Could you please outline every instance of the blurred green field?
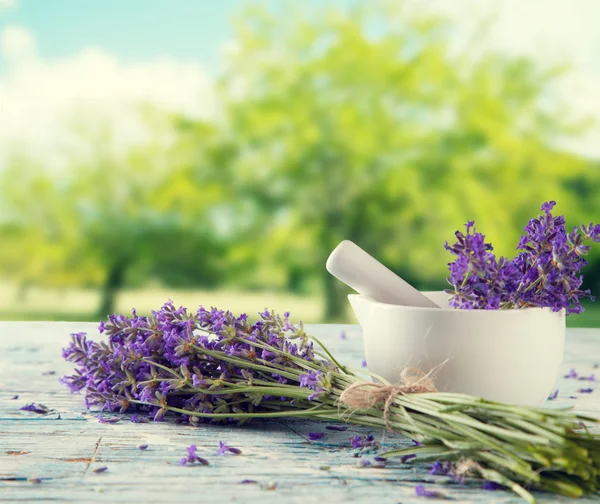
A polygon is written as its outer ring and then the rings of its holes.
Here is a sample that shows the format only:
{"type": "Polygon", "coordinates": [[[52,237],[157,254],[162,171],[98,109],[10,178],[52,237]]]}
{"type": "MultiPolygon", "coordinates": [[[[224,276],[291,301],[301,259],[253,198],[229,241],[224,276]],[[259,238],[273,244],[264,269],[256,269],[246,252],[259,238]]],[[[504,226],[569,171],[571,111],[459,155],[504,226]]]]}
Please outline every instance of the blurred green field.
{"type": "MultiPolygon", "coordinates": [[[[241,292],[221,290],[181,290],[156,287],[141,289],[125,289],[117,297],[117,312],[122,313],[129,313],[133,307],[141,314],[147,314],[154,309],[158,309],[167,299],[172,299],[176,304],[185,306],[189,309],[196,309],[199,305],[228,309],[235,313],[247,313],[251,315],[268,308],[273,309],[278,312],[290,311],[294,320],[301,320],[306,323],[319,323],[323,321],[321,314],[322,302],[318,296],[297,296],[285,293],[271,292],[241,292]]],[[[13,285],[0,285],[0,320],[32,321],[37,320],[64,321],[96,321],[95,310],[98,305],[99,294],[95,290],[77,289],[53,289],[33,288],[21,293],[13,285]]],[[[587,302],[585,314],[567,317],[567,326],[572,327],[600,327],[600,303],[587,302]]],[[[349,309],[344,318],[338,322],[357,323],[349,309]]]]}

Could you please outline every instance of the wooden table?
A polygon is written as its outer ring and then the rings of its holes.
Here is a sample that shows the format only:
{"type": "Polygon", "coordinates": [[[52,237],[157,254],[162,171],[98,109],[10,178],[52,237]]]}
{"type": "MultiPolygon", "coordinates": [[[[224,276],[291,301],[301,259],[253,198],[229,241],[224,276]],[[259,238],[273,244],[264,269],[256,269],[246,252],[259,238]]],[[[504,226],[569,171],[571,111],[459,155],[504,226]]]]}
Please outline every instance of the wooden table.
{"type": "MultiPolygon", "coordinates": [[[[281,421],[257,422],[245,427],[205,426],[197,428],[166,423],[134,424],[125,416],[116,424],[99,423],[96,415],[85,410],[83,396],[70,394],[57,380],[73,368],[61,359],[61,348],[67,344],[69,333],[84,331],[96,335],[96,325],[87,323],[32,323],[0,322],[0,502],[24,502],[51,501],[81,503],[90,502],[123,503],[129,502],[196,503],[234,502],[323,503],[347,502],[376,503],[422,502],[427,499],[415,497],[415,486],[421,482],[428,489],[442,492],[452,499],[467,502],[521,502],[508,491],[485,492],[477,485],[444,484],[448,478],[429,475],[426,468],[397,465],[383,469],[357,467],[357,459],[349,441],[350,436],[369,430],[351,427],[345,432],[326,430],[323,423],[311,421],[281,421]],[[179,463],[189,444],[197,444],[199,454],[211,461],[207,467],[181,467],[179,463]],[[240,456],[217,456],[219,439],[244,451],[240,456]],[[21,406],[32,402],[43,403],[54,411],[45,415],[19,410],[21,406]],[[317,442],[308,441],[310,431],[325,431],[325,438],[317,442]],[[97,473],[93,469],[108,467],[107,472],[97,473]],[[146,451],[138,449],[139,444],[149,444],[146,451]]],[[[563,374],[574,368],[582,374],[591,374],[600,359],[600,329],[573,329],[568,332],[563,374]]],[[[362,358],[361,336],[358,326],[319,325],[308,327],[309,333],[322,338],[343,363],[358,366],[362,358]],[[343,329],[347,339],[339,338],[343,329]]],[[[559,397],[553,404],[569,403],[588,413],[600,414],[600,387],[593,383],[561,378],[558,383],[559,397]],[[576,393],[577,389],[590,386],[598,390],[588,394],[576,393]]],[[[384,447],[411,444],[406,438],[373,431],[384,447]]],[[[562,500],[540,494],[540,501],[557,502],[562,500]]]]}

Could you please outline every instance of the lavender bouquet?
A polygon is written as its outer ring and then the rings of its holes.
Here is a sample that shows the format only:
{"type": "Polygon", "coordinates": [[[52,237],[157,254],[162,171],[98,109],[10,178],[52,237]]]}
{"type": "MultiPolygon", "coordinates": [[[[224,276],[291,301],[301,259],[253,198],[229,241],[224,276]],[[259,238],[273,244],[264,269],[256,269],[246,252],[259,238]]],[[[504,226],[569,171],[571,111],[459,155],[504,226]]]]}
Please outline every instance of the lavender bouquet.
{"type": "Polygon", "coordinates": [[[550,200],[541,206],[542,214],[528,222],[516,248],[521,252],[512,260],[504,257],[496,258],[491,244],[485,242],[485,236],[475,231],[473,220],[466,223],[466,233],[459,231],[455,233],[458,242],[451,246],[447,242],[445,248],[457,257],[449,266],[450,274],[448,281],[453,288],[446,291],[451,295],[451,306],[464,309],[507,309],[529,307],[548,307],[555,311],[565,309],[567,314],[584,312],[580,299],[587,297],[594,299],[589,290],[581,290],[583,278],[580,274],[581,269],[588,264],[585,258],[591,248],[586,242],[600,242],[600,224],[576,227],[569,234],[566,230],[564,216],[552,216],[552,210],[556,203],[550,200]]]}
{"type": "Polygon", "coordinates": [[[540,489],[572,497],[597,493],[600,487],[600,439],[588,433],[582,423],[597,420],[563,410],[519,407],[490,402],[467,395],[436,392],[430,376],[406,370],[401,384],[390,384],[380,377],[341,365],[317,339],[308,337],[301,324],[291,324],[288,312],[281,317],[269,311],[261,312],[259,321],[251,322],[245,314],[238,317],[227,311],[200,309],[193,314],[169,302],[149,317],[113,315],[99,326],[107,341],[92,341],[82,333],[72,335],[72,342],[63,352],[64,358],[76,365],[75,373],[62,379],[72,391],[84,391],[86,407],[123,413],[129,412],[158,421],[168,418],[198,426],[205,422],[243,423],[255,418],[275,418],[290,417],[328,420],[397,431],[415,440],[416,447],[382,453],[382,458],[401,457],[402,462],[434,462],[434,471],[450,475],[461,482],[468,477],[480,478],[512,490],[529,502],[536,501],[529,490],[540,489]],[[379,383],[367,381],[367,375],[374,377],[379,383]]]}

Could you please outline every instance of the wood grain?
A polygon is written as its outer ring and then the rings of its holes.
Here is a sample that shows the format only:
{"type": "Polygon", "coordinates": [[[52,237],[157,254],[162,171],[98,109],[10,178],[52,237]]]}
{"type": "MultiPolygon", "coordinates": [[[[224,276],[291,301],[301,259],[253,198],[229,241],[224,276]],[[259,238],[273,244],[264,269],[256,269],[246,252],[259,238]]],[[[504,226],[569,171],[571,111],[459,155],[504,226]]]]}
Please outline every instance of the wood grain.
{"type": "MultiPolygon", "coordinates": [[[[29,502],[48,501],[80,503],[177,502],[210,503],[222,502],[333,503],[407,503],[424,501],[416,497],[414,488],[419,482],[460,502],[520,502],[510,492],[483,492],[478,485],[445,484],[447,478],[428,475],[427,468],[396,464],[383,469],[357,467],[357,453],[350,447],[349,438],[356,433],[368,433],[366,429],[351,427],[345,432],[327,430],[324,423],[311,421],[264,421],[241,427],[207,425],[198,428],[164,423],[132,424],[125,415],[117,424],[103,424],[85,408],[82,396],[69,394],[59,382],[59,377],[72,369],[61,357],[61,347],[67,344],[69,333],[85,331],[96,335],[95,323],[24,323],[2,322],[0,326],[0,502],[29,502]],[[197,444],[199,455],[211,461],[207,467],[180,467],[179,462],[189,444],[197,444]],[[18,409],[29,402],[43,403],[53,410],[43,416],[18,409]],[[240,456],[217,456],[219,439],[244,451],[240,456]],[[326,432],[325,438],[316,442],[308,441],[310,431],[326,432]],[[93,469],[108,466],[107,472],[97,473],[93,469]],[[138,444],[148,444],[148,450],[138,450],[138,444]]],[[[594,372],[593,365],[600,362],[600,329],[572,329],[568,333],[563,374],[574,368],[584,375],[594,372]]],[[[308,325],[309,332],[322,339],[344,363],[358,367],[363,356],[360,329],[356,326],[308,325]],[[342,329],[348,334],[345,340],[339,338],[342,329]]],[[[579,410],[598,415],[600,411],[600,389],[589,395],[575,392],[584,385],[596,388],[594,383],[560,378],[559,397],[550,406],[572,404],[579,410]]],[[[406,438],[373,431],[384,447],[396,447],[411,443],[406,438]]],[[[540,495],[540,502],[561,502],[556,497],[540,495]]]]}

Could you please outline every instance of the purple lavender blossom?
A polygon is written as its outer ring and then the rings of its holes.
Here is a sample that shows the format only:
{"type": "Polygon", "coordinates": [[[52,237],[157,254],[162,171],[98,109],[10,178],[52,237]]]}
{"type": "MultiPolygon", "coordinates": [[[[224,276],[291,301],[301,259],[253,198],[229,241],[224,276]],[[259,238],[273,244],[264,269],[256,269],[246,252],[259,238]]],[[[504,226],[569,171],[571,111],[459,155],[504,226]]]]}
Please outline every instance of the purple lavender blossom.
{"type": "Polygon", "coordinates": [[[46,406],[40,403],[30,403],[20,408],[20,410],[29,411],[40,414],[46,414],[50,412],[51,410],[46,406]]]}
{"type": "Polygon", "coordinates": [[[547,399],[550,400],[555,400],[558,396],[559,391],[557,388],[554,392],[549,395],[547,399]]]}
{"type": "Polygon", "coordinates": [[[135,407],[134,423],[145,417],[161,421],[170,410],[177,409],[176,418],[194,424],[211,421],[192,414],[187,415],[181,411],[204,414],[243,413],[263,411],[262,402],[269,401],[269,412],[273,403],[279,401],[285,408],[294,398],[262,396],[250,391],[241,394],[234,400],[228,395],[201,394],[200,391],[217,389],[226,384],[251,384],[254,379],[261,379],[256,372],[204,353],[216,353],[241,360],[264,361],[274,368],[271,377],[283,384],[293,381],[310,390],[307,399],[311,401],[329,393],[332,387],[332,372],[337,369],[333,363],[318,356],[301,323],[296,326],[290,322],[288,312],[283,318],[265,309],[258,321],[252,323],[245,314],[236,317],[229,311],[201,307],[194,313],[169,301],[148,317],[139,315],[134,311],[131,316],[111,314],[99,328],[108,341],[102,343],[90,340],[84,333],[72,334],[69,346],[63,350],[63,357],[76,365],[75,373],[60,379],[72,392],[84,391],[86,407],[123,413],[135,407]],[[282,366],[300,373],[291,375],[280,370],[282,366]],[[290,360],[288,355],[300,360],[290,360]]]}
{"type": "Polygon", "coordinates": [[[110,417],[98,416],[98,419],[99,423],[107,424],[111,424],[118,423],[120,420],[120,418],[116,417],[110,417]]]}
{"type": "Polygon", "coordinates": [[[199,457],[196,453],[197,449],[196,445],[191,445],[186,449],[188,454],[187,456],[182,458],[180,462],[180,466],[193,465],[197,463],[201,465],[209,465],[209,463],[205,458],[199,457]]]}
{"type": "Polygon", "coordinates": [[[144,451],[148,448],[148,444],[140,444],[136,447],[140,450],[144,451]]]}
{"type": "Polygon", "coordinates": [[[348,428],[348,426],[344,425],[328,425],[324,427],[328,430],[337,431],[346,431],[348,428]]]}
{"type": "Polygon", "coordinates": [[[229,454],[238,455],[242,454],[242,452],[239,448],[232,447],[219,440],[219,444],[218,455],[225,455],[229,453],[229,454]]]}
{"type": "Polygon", "coordinates": [[[569,379],[573,379],[578,377],[578,375],[575,369],[573,367],[567,375],[564,375],[564,378],[569,379]]]}
{"type": "Polygon", "coordinates": [[[375,442],[373,435],[369,434],[364,436],[356,435],[350,438],[351,445],[355,449],[363,448],[367,447],[372,446],[375,442]]]}
{"type": "Polygon", "coordinates": [[[578,393],[591,393],[595,390],[591,388],[582,388],[577,390],[578,393]]]}
{"type": "Polygon", "coordinates": [[[323,432],[309,432],[308,435],[309,440],[314,441],[322,439],[325,437],[325,433],[323,432]]]}
{"type": "Polygon", "coordinates": [[[130,421],[133,423],[147,423],[150,421],[147,417],[143,416],[140,415],[136,413],[131,416],[130,421]]]}
{"type": "Polygon", "coordinates": [[[107,471],[108,469],[108,467],[107,466],[103,466],[98,468],[97,468],[92,471],[95,473],[102,473],[107,471]]]}
{"type": "Polygon", "coordinates": [[[430,491],[425,489],[424,485],[417,485],[415,488],[416,495],[419,497],[432,498],[442,499],[446,499],[446,496],[442,493],[435,491],[430,491]]]}
{"type": "Polygon", "coordinates": [[[581,381],[585,381],[596,382],[596,378],[594,373],[592,373],[592,374],[586,377],[582,376],[578,378],[581,381]]]}
{"type": "Polygon", "coordinates": [[[495,482],[491,481],[487,481],[480,487],[484,490],[489,491],[495,491],[504,488],[503,486],[495,482]]]}
{"type": "Polygon", "coordinates": [[[445,248],[457,258],[449,266],[450,275],[448,281],[452,288],[446,291],[452,295],[450,306],[465,309],[488,309],[534,307],[547,307],[555,311],[565,310],[567,314],[583,312],[580,299],[587,297],[593,298],[589,290],[581,290],[582,280],[580,271],[587,263],[584,257],[592,247],[583,244],[587,240],[600,243],[599,231],[600,225],[589,224],[566,233],[564,216],[554,217],[551,212],[556,203],[550,200],[541,206],[542,214],[528,222],[517,246],[519,254],[512,260],[502,257],[496,258],[491,244],[486,242],[483,234],[475,232],[473,220],[466,223],[466,233],[459,231],[455,233],[457,241],[451,247],[447,242],[445,248]]]}
{"type": "Polygon", "coordinates": [[[430,466],[429,474],[434,475],[452,475],[454,470],[454,466],[451,462],[447,461],[436,461],[430,466]]]}
{"type": "Polygon", "coordinates": [[[367,368],[367,363],[366,359],[363,359],[361,362],[361,367],[363,368],[367,368]]]}
{"type": "Polygon", "coordinates": [[[357,463],[357,467],[362,468],[368,467],[372,465],[370,461],[365,458],[360,458],[357,463]]]}

